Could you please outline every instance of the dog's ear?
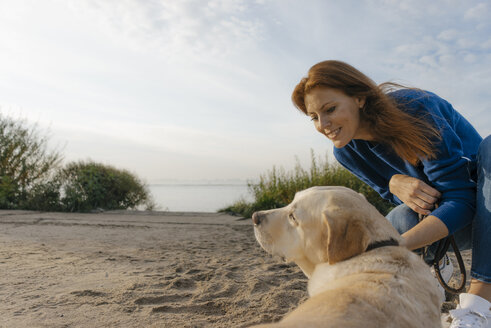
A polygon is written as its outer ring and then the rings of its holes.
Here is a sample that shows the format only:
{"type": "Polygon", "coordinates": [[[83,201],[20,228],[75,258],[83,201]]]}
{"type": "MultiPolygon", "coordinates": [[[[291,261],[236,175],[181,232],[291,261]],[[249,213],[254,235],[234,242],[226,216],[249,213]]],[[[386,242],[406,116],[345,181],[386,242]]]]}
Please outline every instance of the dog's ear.
{"type": "Polygon", "coordinates": [[[345,209],[335,206],[331,206],[324,211],[323,218],[327,227],[327,253],[329,265],[344,260],[359,254],[365,251],[368,245],[369,241],[368,231],[364,224],[364,220],[362,219],[363,213],[352,209],[345,209]]]}

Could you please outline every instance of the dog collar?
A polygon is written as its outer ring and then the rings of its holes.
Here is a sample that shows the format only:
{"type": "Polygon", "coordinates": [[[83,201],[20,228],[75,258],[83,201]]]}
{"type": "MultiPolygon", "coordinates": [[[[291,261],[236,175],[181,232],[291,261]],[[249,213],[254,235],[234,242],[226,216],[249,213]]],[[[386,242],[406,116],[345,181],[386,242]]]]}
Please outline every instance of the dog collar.
{"type": "Polygon", "coordinates": [[[379,241],[372,243],[367,247],[366,252],[367,252],[374,249],[387,246],[399,246],[399,245],[398,241],[395,240],[391,238],[391,239],[379,241]]]}

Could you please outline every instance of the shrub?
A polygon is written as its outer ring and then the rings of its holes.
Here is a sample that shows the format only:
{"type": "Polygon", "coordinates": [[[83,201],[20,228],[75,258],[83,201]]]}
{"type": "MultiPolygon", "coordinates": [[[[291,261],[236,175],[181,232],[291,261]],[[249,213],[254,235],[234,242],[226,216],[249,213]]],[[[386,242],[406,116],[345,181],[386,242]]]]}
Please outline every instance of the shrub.
{"type": "Polygon", "coordinates": [[[36,125],[29,126],[25,120],[15,120],[0,114],[0,208],[7,209],[13,209],[20,208],[26,203],[29,193],[37,187],[47,181],[59,165],[61,161],[61,155],[56,151],[48,151],[47,146],[48,136],[43,136],[36,125]]]}
{"type": "Polygon", "coordinates": [[[254,211],[283,207],[290,203],[293,199],[296,192],[314,186],[346,186],[364,195],[370,203],[376,207],[385,216],[393,206],[391,203],[381,198],[379,194],[366,184],[337,163],[329,163],[327,156],[324,160],[317,160],[313,151],[311,151],[311,166],[309,171],[303,169],[297,159],[296,164],[293,171],[286,172],[283,168],[278,169],[274,167],[264,175],[260,175],[258,183],[248,182],[248,188],[253,197],[253,202],[247,202],[243,199],[228,207],[219,211],[250,217],[254,211]]]}
{"type": "Polygon", "coordinates": [[[147,186],[139,180],[136,176],[125,170],[120,170],[108,165],[92,162],[74,162],[67,165],[59,174],[58,178],[61,183],[62,196],[61,197],[61,206],[65,211],[76,212],[85,212],[97,209],[109,210],[135,208],[140,205],[146,204],[148,209],[152,204],[147,186]]]}
{"type": "Polygon", "coordinates": [[[54,179],[44,182],[44,183],[35,185],[27,194],[25,199],[20,203],[19,208],[30,210],[45,211],[63,211],[64,209],[60,201],[61,186],[61,182],[55,177],[54,179]]]}
{"type": "Polygon", "coordinates": [[[47,150],[48,137],[41,134],[36,125],[28,125],[25,120],[17,120],[0,115],[0,209],[25,209],[47,211],[89,211],[100,208],[105,210],[135,208],[141,205],[145,205],[147,209],[152,209],[153,205],[146,185],[139,180],[136,176],[125,170],[119,170],[110,166],[91,162],[74,162],[61,169],[61,157],[60,152],[47,150]]]}

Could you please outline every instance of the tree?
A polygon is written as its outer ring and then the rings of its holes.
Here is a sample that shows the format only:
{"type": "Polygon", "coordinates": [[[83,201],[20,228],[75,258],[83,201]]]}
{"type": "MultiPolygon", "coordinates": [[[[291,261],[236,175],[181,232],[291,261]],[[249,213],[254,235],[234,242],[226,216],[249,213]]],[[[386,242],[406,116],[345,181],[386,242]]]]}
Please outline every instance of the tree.
{"type": "Polygon", "coordinates": [[[42,135],[37,125],[30,125],[24,120],[15,120],[11,118],[0,114],[0,208],[7,209],[11,209],[20,208],[27,198],[30,191],[48,180],[54,173],[61,162],[62,156],[58,151],[50,151],[47,146],[48,138],[46,135],[42,135]]]}

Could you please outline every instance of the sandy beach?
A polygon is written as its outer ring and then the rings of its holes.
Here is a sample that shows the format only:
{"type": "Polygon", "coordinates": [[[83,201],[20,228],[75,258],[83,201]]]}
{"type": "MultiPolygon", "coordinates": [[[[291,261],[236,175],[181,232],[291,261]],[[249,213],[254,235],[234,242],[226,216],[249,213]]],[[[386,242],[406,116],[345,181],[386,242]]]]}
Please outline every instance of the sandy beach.
{"type": "MultiPolygon", "coordinates": [[[[136,212],[110,212],[91,214],[46,213],[22,211],[0,211],[0,327],[246,327],[253,324],[276,321],[307,297],[306,288],[307,280],[295,265],[282,263],[281,259],[269,256],[256,244],[251,221],[225,214],[203,213],[136,212]]],[[[445,303],[444,311],[454,307],[453,302],[445,303]]]]}
{"type": "Polygon", "coordinates": [[[223,214],[195,213],[153,213],[113,212],[92,214],[42,213],[35,212],[0,211],[0,327],[244,327],[256,323],[277,320],[306,296],[306,280],[296,265],[287,265],[263,252],[255,241],[251,221],[223,214]]]}

